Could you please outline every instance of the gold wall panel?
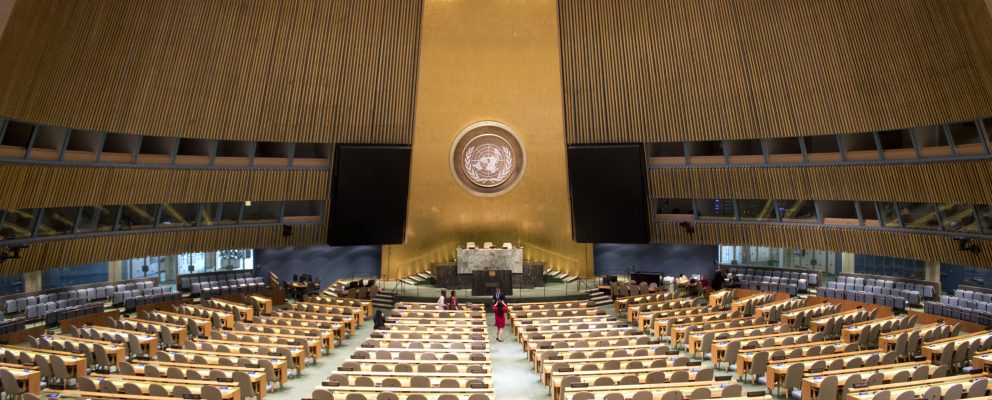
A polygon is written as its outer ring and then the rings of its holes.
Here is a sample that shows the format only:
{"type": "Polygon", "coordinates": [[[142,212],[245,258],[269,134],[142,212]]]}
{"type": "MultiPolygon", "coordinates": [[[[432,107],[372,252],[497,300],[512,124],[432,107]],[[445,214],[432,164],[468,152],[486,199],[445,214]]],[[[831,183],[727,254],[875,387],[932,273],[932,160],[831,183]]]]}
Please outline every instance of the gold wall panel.
{"type": "Polygon", "coordinates": [[[45,269],[147,256],[168,255],[190,252],[245,248],[266,248],[296,246],[300,247],[324,243],[325,229],[323,224],[295,225],[291,237],[282,237],[282,226],[216,228],[212,229],[181,230],[151,233],[130,232],[126,234],[97,236],[64,240],[46,241],[32,244],[21,252],[23,258],[7,260],[0,266],[0,275],[5,275],[45,269]]]}
{"type": "Polygon", "coordinates": [[[406,243],[402,245],[384,246],[382,272],[384,278],[397,278],[428,269],[430,263],[454,259],[455,247],[468,241],[523,244],[526,258],[541,261],[580,276],[590,276],[593,270],[591,246],[573,242],[566,172],[566,148],[564,140],[556,4],[555,0],[425,0],[412,159],[406,243]],[[502,122],[516,131],[527,154],[527,167],[519,184],[509,192],[498,197],[484,198],[469,193],[457,184],[449,169],[449,150],[458,133],[471,124],[487,120],[502,122]]]}
{"type": "Polygon", "coordinates": [[[808,1],[748,0],[690,1],[681,0],[559,0],[566,132],[568,143],[650,142],[758,138],[873,131],[972,119],[992,114],[992,21],[984,0],[812,0],[808,1]]]}
{"type": "Polygon", "coordinates": [[[93,205],[218,202],[231,201],[324,200],[329,196],[330,171],[325,170],[254,170],[150,168],[83,167],[14,163],[0,163],[0,181],[6,182],[5,189],[0,192],[0,208],[32,208],[93,205]]]}
{"type": "Polygon", "coordinates": [[[47,124],[99,131],[196,138],[313,142],[410,143],[412,136],[414,98],[422,0],[177,0],[163,1],[129,0],[24,0],[16,4],[5,34],[0,39],[0,60],[17,61],[0,63],[0,115],[47,124]]]}
{"type": "Polygon", "coordinates": [[[16,0],[0,0],[0,37],[4,36],[3,35],[4,29],[8,21],[14,5],[16,0]]]}
{"type": "Polygon", "coordinates": [[[807,200],[881,200],[911,202],[937,202],[975,204],[992,204],[992,185],[982,183],[992,182],[992,160],[979,160],[925,163],[868,164],[839,166],[725,167],[687,167],[648,169],[648,179],[651,196],[655,198],[717,198],[807,200]]]}
{"type": "Polygon", "coordinates": [[[992,262],[992,239],[971,239],[984,250],[978,255],[958,250],[958,242],[951,236],[923,233],[894,231],[879,229],[859,229],[835,227],[772,224],[703,222],[691,222],[695,233],[689,234],[675,222],[655,222],[652,231],[652,243],[667,243],[741,245],[825,250],[924,260],[989,268],[992,262]]]}

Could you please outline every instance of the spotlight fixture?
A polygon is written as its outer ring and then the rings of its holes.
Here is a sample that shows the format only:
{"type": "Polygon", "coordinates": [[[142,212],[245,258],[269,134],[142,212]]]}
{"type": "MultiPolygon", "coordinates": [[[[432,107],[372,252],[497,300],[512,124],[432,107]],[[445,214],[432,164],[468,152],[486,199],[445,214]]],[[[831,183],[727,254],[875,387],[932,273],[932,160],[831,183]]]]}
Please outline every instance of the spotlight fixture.
{"type": "Polygon", "coordinates": [[[683,228],[683,229],[686,233],[690,235],[694,233],[694,228],[692,224],[687,221],[683,221],[678,223],[678,225],[683,228]]]}
{"type": "Polygon", "coordinates": [[[969,238],[963,237],[956,237],[955,239],[958,243],[958,247],[959,251],[965,251],[970,252],[975,255],[981,254],[981,248],[969,238]]]}

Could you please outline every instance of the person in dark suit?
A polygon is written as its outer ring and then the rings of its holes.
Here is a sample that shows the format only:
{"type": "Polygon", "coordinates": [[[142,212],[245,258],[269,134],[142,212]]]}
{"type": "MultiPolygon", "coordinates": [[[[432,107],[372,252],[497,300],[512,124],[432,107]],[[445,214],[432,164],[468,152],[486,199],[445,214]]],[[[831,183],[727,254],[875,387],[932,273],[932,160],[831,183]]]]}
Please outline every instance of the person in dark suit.
{"type": "Polygon", "coordinates": [[[711,287],[713,291],[718,291],[724,288],[724,284],[726,280],[726,276],[727,272],[725,268],[721,268],[716,271],[713,278],[710,283],[710,287],[711,287]]]}
{"type": "Polygon", "coordinates": [[[494,304],[500,301],[500,300],[505,301],[506,297],[504,293],[502,293],[500,288],[496,288],[495,292],[492,298],[494,304]]]}
{"type": "Polygon", "coordinates": [[[386,327],[385,324],[386,320],[382,311],[383,310],[376,310],[376,313],[374,317],[374,329],[383,329],[386,327]]]}

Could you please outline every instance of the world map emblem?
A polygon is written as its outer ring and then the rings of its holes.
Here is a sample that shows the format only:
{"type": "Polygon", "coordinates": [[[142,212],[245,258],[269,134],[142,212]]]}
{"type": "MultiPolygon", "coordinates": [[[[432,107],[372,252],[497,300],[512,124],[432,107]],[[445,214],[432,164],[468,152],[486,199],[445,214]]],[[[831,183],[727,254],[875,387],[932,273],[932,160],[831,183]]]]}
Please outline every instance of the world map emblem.
{"type": "Polygon", "coordinates": [[[486,121],[473,124],[463,130],[454,141],[451,151],[451,167],[454,177],[462,187],[474,194],[482,196],[495,196],[506,192],[513,188],[523,174],[525,156],[519,140],[509,127],[498,122],[486,121]]]}

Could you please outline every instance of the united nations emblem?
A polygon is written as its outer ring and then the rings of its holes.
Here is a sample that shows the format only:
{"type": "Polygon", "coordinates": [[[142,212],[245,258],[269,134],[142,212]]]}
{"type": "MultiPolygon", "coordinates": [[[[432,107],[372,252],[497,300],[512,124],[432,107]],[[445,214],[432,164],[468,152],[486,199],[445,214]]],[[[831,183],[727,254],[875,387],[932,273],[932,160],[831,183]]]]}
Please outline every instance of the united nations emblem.
{"type": "Polygon", "coordinates": [[[453,142],[451,153],[451,168],[455,179],[464,188],[474,194],[482,196],[495,196],[508,191],[516,185],[523,173],[525,157],[522,146],[513,131],[507,126],[498,122],[487,121],[474,124],[464,129],[453,142]]]}

